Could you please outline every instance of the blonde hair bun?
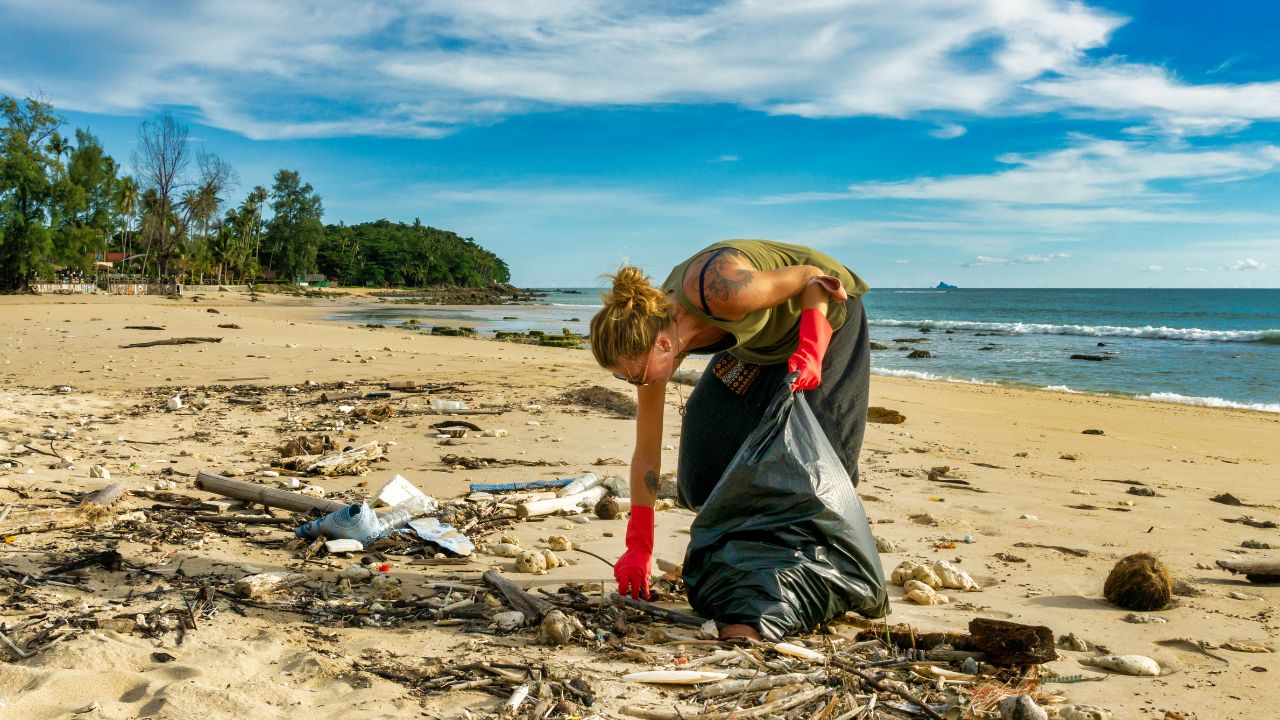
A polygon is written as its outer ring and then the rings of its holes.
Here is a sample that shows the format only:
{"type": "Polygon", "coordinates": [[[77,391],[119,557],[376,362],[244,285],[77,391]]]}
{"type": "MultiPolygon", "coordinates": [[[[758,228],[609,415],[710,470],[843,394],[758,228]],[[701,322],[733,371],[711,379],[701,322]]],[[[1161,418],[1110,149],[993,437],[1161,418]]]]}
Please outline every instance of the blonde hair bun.
{"type": "Polygon", "coordinates": [[[629,359],[648,352],[658,333],[674,319],[674,304],[660,288],[655,287],[640,268],[633,266],[622,266],[616,274],[604,276],[613,282],[611,289],[602,295],[603,307],[591,320],[591,343],[593,354],[601,366],[614,367],[620,360],[629,359]]]}

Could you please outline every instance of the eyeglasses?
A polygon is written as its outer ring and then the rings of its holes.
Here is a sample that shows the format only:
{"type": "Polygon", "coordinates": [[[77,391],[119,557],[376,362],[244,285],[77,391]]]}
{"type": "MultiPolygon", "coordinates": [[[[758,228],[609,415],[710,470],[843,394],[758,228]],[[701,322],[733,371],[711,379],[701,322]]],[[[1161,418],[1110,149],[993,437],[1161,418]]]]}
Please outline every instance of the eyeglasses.
{"type": "Polygon", "coordinates": [[[648,366],[654,348],[652,344],[649,351],[646,355],[644,366],[644,371],[640,380],[631,379],[615,373],[612,375],[617,379],[637,387],[647,386],[650,382],[647,380],[648,366]]]}

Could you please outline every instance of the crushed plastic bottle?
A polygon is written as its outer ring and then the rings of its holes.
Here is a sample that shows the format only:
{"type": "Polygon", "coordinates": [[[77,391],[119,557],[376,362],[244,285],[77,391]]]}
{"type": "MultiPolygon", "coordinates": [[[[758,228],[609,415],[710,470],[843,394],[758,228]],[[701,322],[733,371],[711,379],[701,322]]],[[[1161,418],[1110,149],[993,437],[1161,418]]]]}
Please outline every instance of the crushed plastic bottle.
{"type": "Polygon", "coordinates": [[[578,477],[572,479],[570,483],[562,488],[557,492],[558,496],[563,497],[580,493],[597,486],[600,482],[599,478],[596,474],[588,472],[578,477]]]}
{"type": "Polygon", "coordinates": [[[378,520],[383,533],[405,526],[414,519],[435,511],[438,506],[434,498],[427,496],[415,496],[395,506],[380,516],[378,520]]]}

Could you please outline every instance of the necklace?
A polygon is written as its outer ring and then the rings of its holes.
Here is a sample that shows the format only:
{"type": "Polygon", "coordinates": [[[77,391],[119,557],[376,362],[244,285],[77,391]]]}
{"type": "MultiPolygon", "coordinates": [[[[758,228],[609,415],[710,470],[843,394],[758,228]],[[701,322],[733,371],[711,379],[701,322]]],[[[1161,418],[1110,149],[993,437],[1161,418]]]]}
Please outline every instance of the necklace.
{"type": "MultiPolygon", "coordinates": [[[[686,410],[682,391],[680,388],[680,382],[675,382],[678,396],[678,412],[681,417],[685,416],[686,410]]],[[[676,336],[676,348],[677,358],[682,349],[680,340],[679,329],[679,320],[677,319],[675,323],[674,331],[676,336]]]]}

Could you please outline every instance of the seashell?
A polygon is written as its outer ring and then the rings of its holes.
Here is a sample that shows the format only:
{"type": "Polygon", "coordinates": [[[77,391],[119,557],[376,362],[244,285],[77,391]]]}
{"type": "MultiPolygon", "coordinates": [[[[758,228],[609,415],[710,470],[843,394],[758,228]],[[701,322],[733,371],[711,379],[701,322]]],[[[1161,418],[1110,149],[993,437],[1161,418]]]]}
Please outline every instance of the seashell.
{"type": "Polygon", "coordinates": [[[914,579],[913,572],[920,565],[916,562],[911,560],[904,560],[894,569],[891,575],[891,580],[892,584],[902,586],[909,580],[914,579]]]}
{"type": "Polygon", "coordinates": [[[1149,657],[1138,655],[1126,655],[1120,656],[1109,655],[1103,656],[1078,658],[1081,665],[1103,668],[1123,674],[1137,676],[1158,676],[1162,673],[1158,663],[1149,657]]]}
{"type": "Polygon", "coordinates": [[[519,556],[524,550],[517,545],[506,543],[498,543],[481,546],[481,551],[487,554],[503,557],[515,558],[519,556]]]}
{"type": "Polygon", "coordinates": [[[944,560],[938,560],[933,563],[931,568],[941,581],[942,585],[934,587],[968,591],[979,591],[980,587],[967,572],[944,560]]]}
{"type": "Polygon", "coordinates": [[[547,543],[551,550],[558,551],[571,551],[574,547],[567,537],[560,535],[553,535],[547,538],[547,543]]]}
{"type": "Polygon", "coordinates": [[[551,550],[547,549],[542,549],[538,551],[544,558],[546,569],[553,569],[566,564],[551,550]]]}
{"type": "Polygon", "coordinates": [[[540,574],[545,572],[547,568],[547,564],[545,556],[539,551],[533,550],[521,552],[517,558],[515,563],[517,571],[525,573],[540,574]]]}
{"type": "Polygon", "coordinates": [[[908,580],[904,586],[906,593],[903,599],[922,605],[935,605],[946,604],[950,602],[949,598],[945,595],[938,594],[935,590],[922,582],[915,580],[908,580]]]}
{"type": "Polygon", "coordinates": [[[782,654],[812,662],[825,662],[825,656],[823,654],[795,644],[783,642],[774,643],[773,649],[782,654]]]}
{"type": "Polygon", "coordinates": [[[678,670],[663,670],[661,671],[646,671],[633,673],[623,676],[623,680],[634,682],[688,685],[718,681],[727,678],[728,674],[706,671],[678,670]]]}
{"type": "Polygon", "coordinates": [[[1080,704],[1082,705],[1067,705],[1059,708],[1058,717],[1062,720],[1111,720],[1113,716],[1109,710],[1094,706],[1080,704]]]}

